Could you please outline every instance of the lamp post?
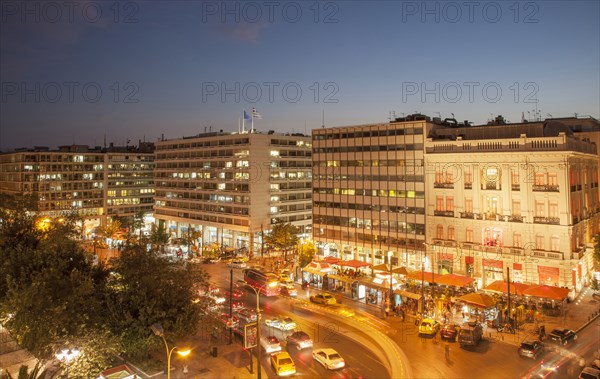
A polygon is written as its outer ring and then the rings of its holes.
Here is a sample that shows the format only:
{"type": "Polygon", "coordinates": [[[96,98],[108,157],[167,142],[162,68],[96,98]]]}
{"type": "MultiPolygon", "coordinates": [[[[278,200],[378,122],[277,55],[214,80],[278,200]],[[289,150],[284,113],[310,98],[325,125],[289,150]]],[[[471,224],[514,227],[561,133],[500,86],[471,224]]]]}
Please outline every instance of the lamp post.
{"type": "MultiPolygon", "coordinates": [[[[432,254],[432,259],[431,263],[432,269],[432,283],[431,287],[432,295],[433,307],[432,314],[432,318],[435,319],[436,308],[435,297],[435,269],[434,264],[435,258],[435,254],[432,254]]],[[[432,246],[432,250],[436,248],[428,243],[424,243],[425,247],[425,258],[423,261],[422,282],[423,287],[424,285],[424,270],[425,260],[427,256],[427,246],[432,246]]],[[[424,295],[424,286],[423,288],[423,297],[424,295]]]]}
{"type": "Polygon", "coordinates": [[[190,354],[191,349],[187,349],[179,350],[178,349],[177,345],[170,349],[164,336],[164,330],[160,323],[156,323],[150,326],[150,328],[154,334],[162,338],[164,342],[166,350],[167,356],[167,379],[171,379],[170,372],[171,359],[172,353],[176,350],[178,350],[177,352],[180,356],[184,357],[190,354]]]}
{"type": "Polygon", "coordinates": [[[68,374],[69,364],[75,357],[79,356],[80,352],[78,349],[74,348],[75,349],[62,349],[61,352],[56,353],[55,355],[58,360],[65,363],[66,373],[66,375],[67,379],[68,379],[68,374]]]}
{"type": "Polygon", "coordinates": [[[238,280],[238,282],[244,284],[255,292],[256,298],[256,303],[257,325],[257,362],[258,360],[257,367],[257,378],[261,379],[262,375],[261,370],[261,359],[262,353],[260,345],[260,301],[259,303],[260,296],[260,292],[263,288],[268,287],[276,287],[278,283],[276,282],[272,282],[264,285],[258,288],[256,288],[248,283],[247,281],[243,280],[238,280]]]}
{"type": "Polygon", "coordinates": [[[393,253],[392,251],[388,251],[388,255],[389,273],[389,283],[390,287],[389,300],[389,306],[391,312],[392,308],[394,302],[393,286],[392,281],[392,262],[391,260],[393,253]]]}

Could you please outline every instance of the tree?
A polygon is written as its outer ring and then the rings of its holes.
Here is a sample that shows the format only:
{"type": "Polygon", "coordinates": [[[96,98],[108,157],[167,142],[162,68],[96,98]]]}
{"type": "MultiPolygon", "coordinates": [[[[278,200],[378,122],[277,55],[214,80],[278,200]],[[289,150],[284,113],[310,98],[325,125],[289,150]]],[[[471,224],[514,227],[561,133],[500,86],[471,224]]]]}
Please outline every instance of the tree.
{"type": "Polygon", "coordinates": [[[295,226],[291,224],[287,223],[274,224],[270,232],[264,237],[269,247],[278,250],[283,250],[285,255],[283,259],[287,261],[287,255],[288,251],[292,249],[297,245],[298,241],[298,237],[299,229],[295,226]]]}
{"type": "Polygon", "coordinates": [[[118,239],[122,238],[121,232],[122,224],[120,218],[112,218],[107,224],[100,227],[99,231],[102,236],[106,239],[111,239],[109,246],[112,248],[113,245],[112,240],[118,239]]]}
{"type": "Polygon", "coordinates": [[[170,239],[170,235],[167,231],[163,220],[159,220],[158,225],[155,223],[152,224],[151,229],[149,240],[153,246],[153,250],[159,250],[164,253],[164,245],[168,243],[170,239]]]}
{"type": "Polygon", "coordinates": [[[181,337],[194,334],[200,319],[200,306],[193,301],[198,298],[197,285],[207,282],[207,274],[203,271],[193,271],[190,266],[183,268],[179,265],[170,263],[159,256],[148,252],[141,246],[128,246],[121,252],[120,256],[111,260],[111,264],[114,274],[109,283],[111,290],[106,303],[109,313],[108,320],[114,333],[121,333],[124,348],[131,356],[142,357],[147,351],[148,347],[156,343],[149,328],[153,323],[160,323],[169,334],[176,337],[181,337]]]}
{"type": "Polygon", "coordinates": [[[316,248],[313,242],[311,241],[307,241],[299,245],[299,265],[300,267],[304,267],[310,263],[313,259],[314,256],[316,252],[316,248]]]}
{"type": "Polygon", "coordinates": [[[594,236],[594,248],[593,255],[594,265],[597,270],[600,269],[600,233],[594,236]]]}
{"type": "Polygon", "coordinates": [[[184,246],[188,246],[189,250],[188,251],[189,253],[194,252],[199,252],[198,244],[198,240],[202,238],[202,232],[194,229],[188,226],[188,229],[184,232],[179,240],[180,244],[184,246]]]}
{"type": "MultiPolygon", "coordinates": [[[[19,370],[18,375],[16,379],[42,379],[46,378],[46,374],[47,370],[45,369],[42,370],[43,366],[38,363],[34,367],[30,373],[27,365],[22,365],[19,370]]],[[[10,374],[11,373],[7,373],[6,379],[14,379],[10,374]]],[[[4,379],[4,377],[0,376],[1,379],[4,379]]]]}

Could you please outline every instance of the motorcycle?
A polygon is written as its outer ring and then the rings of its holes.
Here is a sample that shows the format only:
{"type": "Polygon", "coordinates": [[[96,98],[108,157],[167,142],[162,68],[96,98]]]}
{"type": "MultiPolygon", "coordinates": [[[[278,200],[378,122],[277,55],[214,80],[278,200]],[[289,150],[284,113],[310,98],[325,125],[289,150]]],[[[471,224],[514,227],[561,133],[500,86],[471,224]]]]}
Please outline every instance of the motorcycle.
{"type": "Polygon", "coordinates": [[[302,289],[306,289],[311,286],[310,285],[307,281],[304,281],[301,286],[302,289]]]}
{"type": "Polygon", "coordinates": [[[503,325],[499,325],[497,329],[498,331],[499,332],[505,332],[513,334],[515,334],[515,329],[509,324],[505,324],[503,325]]]}

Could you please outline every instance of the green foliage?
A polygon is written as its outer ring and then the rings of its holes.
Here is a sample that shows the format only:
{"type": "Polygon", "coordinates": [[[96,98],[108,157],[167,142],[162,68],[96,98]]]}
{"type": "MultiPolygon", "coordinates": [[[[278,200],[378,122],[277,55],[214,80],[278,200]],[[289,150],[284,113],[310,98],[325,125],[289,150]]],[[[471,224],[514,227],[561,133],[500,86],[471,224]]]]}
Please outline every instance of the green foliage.
{"type": "Polygon", "coordinates": [[[593,277],[591,281],[591,289],[595,291],[600,291],[600,281],[595,277],[593,277]]]}
{"type": "Polygon", "coordinates": [[[121,332],[124,346],[130,355],[139,357],[146,353],[148,345],[148,338],[151,334],[149,326],[159,322],[169,334],[175,337],[182,337],[194,332],[200,318],[200,307],[192,302],[197,296],[196,286],[207,281],[207,276],[204,271],[193,271],[190,266],[186,268],[170,263],[154,254],[146,252],[142,246],[132,246],[123,250],[119,258],[110,261],[115,274],[112,278],[110,297],[107,302],[110,322],[113,332],[121,332]]]}
{"type": "Polygon", "coordinates": [[[166,229],[165,224],[163,220],[159,220],[158,224],[154,223],[151,227],[151,233],[150,231],[149,241],[153,246],[153,250],[158,251],[158,250],[163,251],[164,249],[164,245],[169,242],[170,236],[166,229]]]}
{"type": "Polygon", "coordinates": [[[265,236],[265,240],[269,247],[277,250],[286,251],[293,249],[298,243],[298,238],[299,228],[291,224],[288,223],[274,224],[270,233],[265,236]]]}
{"type": "Polygon", "coordinates": [[[316,252],[316,248],[313,242],[311,241],[307,241],[300,245],[299,250],[299,265],[300,267],[304,267],[309,264],[312,260],[316,252]]]}
{"type": "Polygon", "coordinates": [[[600,233],[594,236],[594,248],[593,255],[594,265],[596,270],[600,270],[600,233]]]}
{"type": "MultiPolygon", "coordinates": [[[[24,365],[20,367],[18,375],[16,379],[45,379],[47,370],[42,370],[43,366],[39,364],[35,364],[37,365],[29,373],[28,366],[24,365]]],[[[8,379],[13,379],[9,372],[6,377],[8,379]]]]}

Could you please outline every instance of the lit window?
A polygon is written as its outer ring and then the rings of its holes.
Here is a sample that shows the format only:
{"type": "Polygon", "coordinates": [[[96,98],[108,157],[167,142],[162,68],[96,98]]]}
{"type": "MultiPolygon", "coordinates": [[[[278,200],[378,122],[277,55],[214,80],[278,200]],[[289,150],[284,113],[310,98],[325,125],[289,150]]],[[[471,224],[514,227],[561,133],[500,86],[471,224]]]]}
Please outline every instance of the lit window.
{"type": "Polygon", "coordinates": [[[271,150],[270,152],[270,156],[273,157],[278,157],[280,156],[280,152],[277,150],[271,150]]]}

